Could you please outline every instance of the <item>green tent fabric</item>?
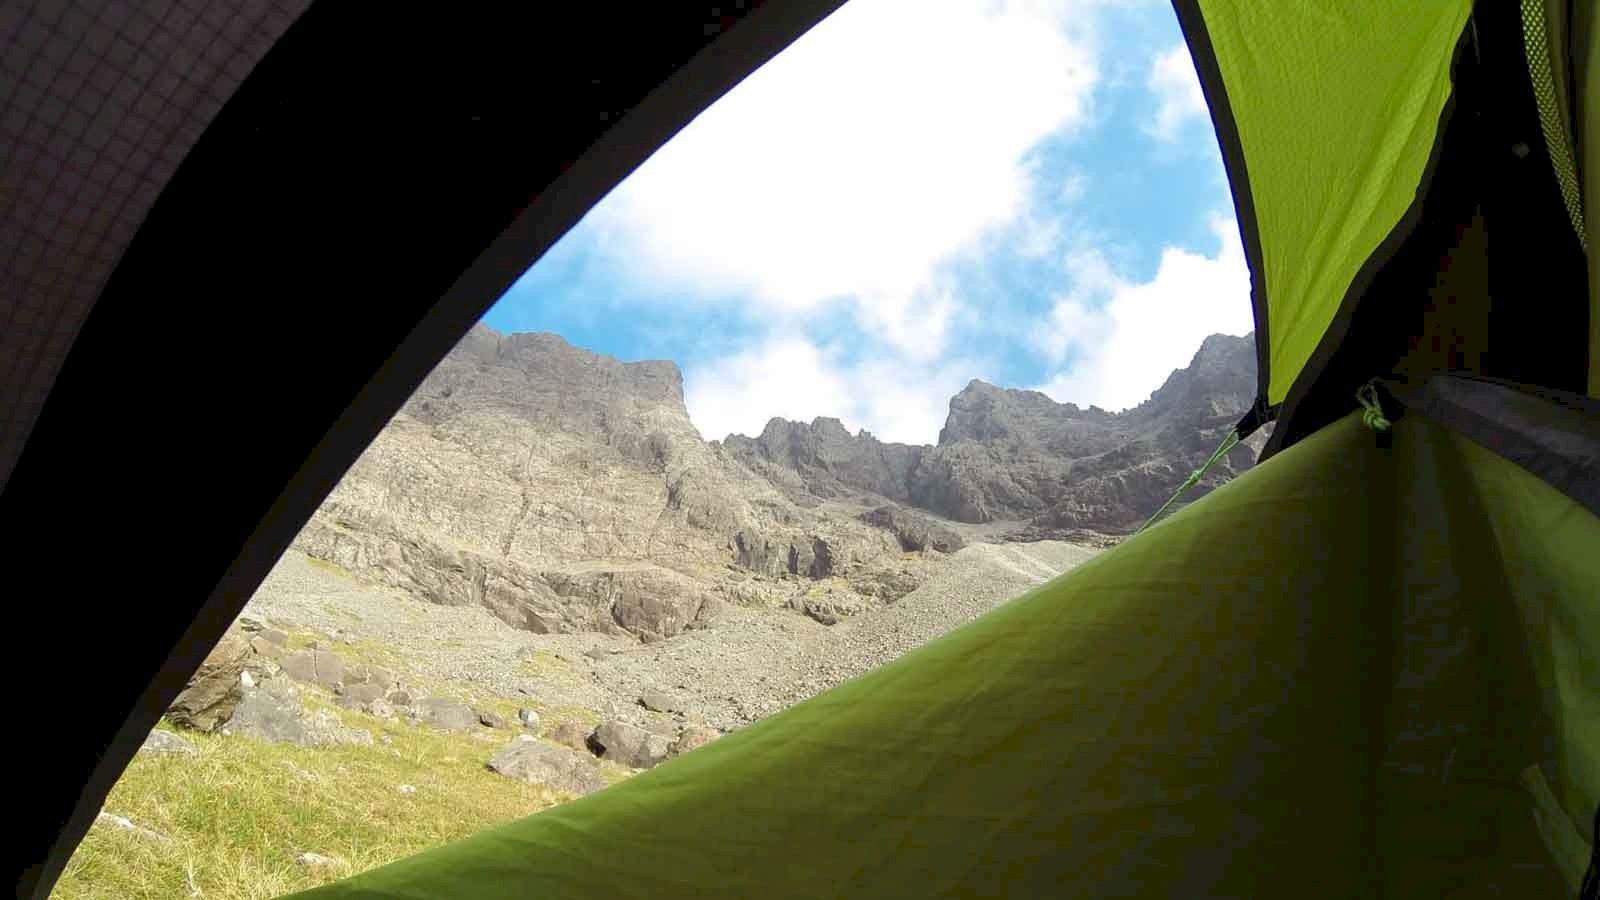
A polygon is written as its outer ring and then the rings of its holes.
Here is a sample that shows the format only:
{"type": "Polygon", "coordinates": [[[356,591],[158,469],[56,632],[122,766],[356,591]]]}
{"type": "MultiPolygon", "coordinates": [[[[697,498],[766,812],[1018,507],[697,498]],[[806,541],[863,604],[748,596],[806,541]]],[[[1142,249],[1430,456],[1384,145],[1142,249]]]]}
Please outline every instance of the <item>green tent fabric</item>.
{"type": "Polygon", "coordinates": [[[601,793],[304,895],[309,898],[812,896],[1558,897],[1573,894],[1589,853],[1584,823],[1600,801],[1600,554],[1600,519],[1518,466],[1417,415],[1399,421],[1386,451],[1353,414],[1115,549],[952,634],[825,694],[601,793]]]}
{"type": "Polygon", "coordinates": [[[1333,320],[1359,270],[1411,207],[1434,147],[1440,117],[1450,93],[1450,66],[1472,4],[1467,0],[1402,3],[1380,0],[1338,3],[1287,3],[1276,0],[1201,0],[1200,5],[1242,148],[1244,172],[1230,171],[1237,192],[1246,184],[1259,236],[1260,258],[1254,288],[1265,295],[1264,323],[1258,304],[1258,335],[1265,328],[1268,403],[1282,403],[1333,320]]]}

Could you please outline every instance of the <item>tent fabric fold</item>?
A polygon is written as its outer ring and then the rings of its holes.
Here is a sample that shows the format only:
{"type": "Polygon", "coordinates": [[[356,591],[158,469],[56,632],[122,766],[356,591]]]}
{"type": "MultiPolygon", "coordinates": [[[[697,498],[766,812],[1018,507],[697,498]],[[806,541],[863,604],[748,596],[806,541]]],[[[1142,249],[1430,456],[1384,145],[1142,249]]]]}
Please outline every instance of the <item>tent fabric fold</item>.
{"type": "Polygon", "coordinates": [[[1269,0],[1201,0],[1177,4],[1181,15],[1197,6],[1222,85],[1210,86],[1209,102],[1225,93],[1246,171],[1238,171],[1230,159],[1230,182],[1248,184],[1261,259],[1251,272],[1265,283],[1252,286],[1265,294],[1266,322],[1257,321],[1258,340],[1266,342],[1270,378],[1265,399],[1282,403],[1332,322],[1358,272],[1413,205],[1435,145],[1440,120],[1451,93],[1450,64],[1463,36],[1472,4],[1467,0],[1410,5],[1371,0],[1337,5],[1280,3],[1269,0]]]}
{"type": "Polygon", "coordinates": [[[1033,896],[1560,897],[1576,891],[1590,845],[1582,829],[1600,800],[1600,622],[1586,585],[1600,584],[1600,519],[1521,467],[1418,414],[1397,421],[1387,450],[1354,413],[1078,569],[875,671],[598,794],[302,895],[310,899],[568,896],[603,890],[607,896],[1033,896]],[[1547,842],[1540,823],[1567,839],[1547,842]]]}

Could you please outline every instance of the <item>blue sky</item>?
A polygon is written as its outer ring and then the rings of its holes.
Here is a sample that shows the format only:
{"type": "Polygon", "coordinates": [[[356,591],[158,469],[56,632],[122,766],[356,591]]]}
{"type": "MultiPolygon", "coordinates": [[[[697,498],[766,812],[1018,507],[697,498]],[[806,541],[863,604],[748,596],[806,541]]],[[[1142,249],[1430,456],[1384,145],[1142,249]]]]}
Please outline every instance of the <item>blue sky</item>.
{"type": "Polygon", "coordinates": [[[483,320],[501,331],[553,331],[577,345],[627,360],[670,358],[683,367],[690,417],[706,439],[759,431],[771,416],[803,420],[829,414],[890,441],[934,442],[951,396],[973,378],[1045,391],[1057,400],[1120,410],[1143,400],[1212,333],[1244,334],[1251,329],[1247,273],[1219,151],[1171,5],[1163,0],[852,0],[710,108],[600,203],[502,298],[483,320]]]}

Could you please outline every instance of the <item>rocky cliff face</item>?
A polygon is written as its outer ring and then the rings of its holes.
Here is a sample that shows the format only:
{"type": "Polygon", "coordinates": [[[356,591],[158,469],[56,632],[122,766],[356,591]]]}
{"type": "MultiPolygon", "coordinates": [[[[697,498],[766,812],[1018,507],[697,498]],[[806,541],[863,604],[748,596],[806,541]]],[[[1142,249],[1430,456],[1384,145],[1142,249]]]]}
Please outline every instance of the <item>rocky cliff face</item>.
{"type": "MultiPolygon", "coordinates": [[[[834,419],[819,419],[809,425],[773,420],[757,439],[729,436],[723,446],[794,496],[799,488],[826,499],[854,495],[883,497],[965,523],[1018,522],[1014,537],[1029,539],[1063,535],[1083,529],[1116,533],[1134,528],[1153,512],[1211,452],[1252,401],[1256,384],[1253,339],[1215,335],[1205,341],[1186,369],[1176,370],[1144,405],[1119,413],[1055,402],[1040,392],[1004,389],[975,380],[953,398],[937,446],[887,445],[866,434],[852,436],[834,419]]],[[[1264,435],[1231,452],[1190,495],[1196,498],[1254,463],[1264,435]]]]}
{"type": "Polygon", "coordinates": [[[742,597],[740,582],[756,575],[781,582],[830,579],[871,589],[907,574],[898,541],[882,528],[803,507],[725,452],[702,441],[686,416],[680,372],[669,362],[623,363],[575,348],[551,334],[502,335],[480,324],[451,352],[362,456],[295,541],[297,548],[362,576],[447,605],[484,605],[508,623],[537,632],[601,631],[658,639],[705,623],[725,601],[742,597]]]}
{"type": "MultiPolygon", "coordinates": [[[[1143,405],[1120,414],[1055,402],[1043,394],[973,382],[954,397],[937,446],[907,446],[849,432],[834,418],[803,424],[774,419],[759,436],[706,444],[688,420],[679,370],[669,362],[624,363],[573,347],[552,334],[502,335],[480,324],[447,356],[347,474],[295,541],[300,551],[441,605],[481,605],[515,627],[542,633],[592,631],[656,640],[706,625],[728,604],[797,608],[823,621],[894,600],[916,587],[939,558],[967,541],[957,523],[987,525],[990,537],[1019,540],[1124,532],[1145,519],[1209,453],[1250,402],[1255,387],[1252,341],[1215,335],[1143,405]]],[[[1195,497],[1253,463],[1259,443],[1236,450],[1194,493],[1195,497]]]]}

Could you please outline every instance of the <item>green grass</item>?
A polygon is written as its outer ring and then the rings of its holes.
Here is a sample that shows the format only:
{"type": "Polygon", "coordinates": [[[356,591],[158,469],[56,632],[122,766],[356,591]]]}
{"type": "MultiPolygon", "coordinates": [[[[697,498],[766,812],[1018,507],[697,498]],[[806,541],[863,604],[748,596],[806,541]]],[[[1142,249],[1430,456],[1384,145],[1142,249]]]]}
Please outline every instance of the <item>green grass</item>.
{"type": "MultiPolygon", "coordinates": [[[[94,825],[66,868],[52,896],[59,898],[268,898],[322,884],[547,808],[562,799],[555,791],[493,774],[484,764],[515,732],[446,734],[424,727],[338,710],[346,724],[373,732],[373,745],[306,748],[241,738],[179,732],[198,747],[197,755],[139,754],[110,793],[103,810],[175,839],[169,847],[104,825],[94,825]],[[340,865],[308,870],[294,861],[305,850],[337,858],[340,865]],[[400,784],[414,785],[416,793],[401,794],[400,784]]],[[[307,708],[333,707],[308,691],[307,708]]],[[[604,766],[611,781],[623,776],[612,766],[604,766]]]]}

